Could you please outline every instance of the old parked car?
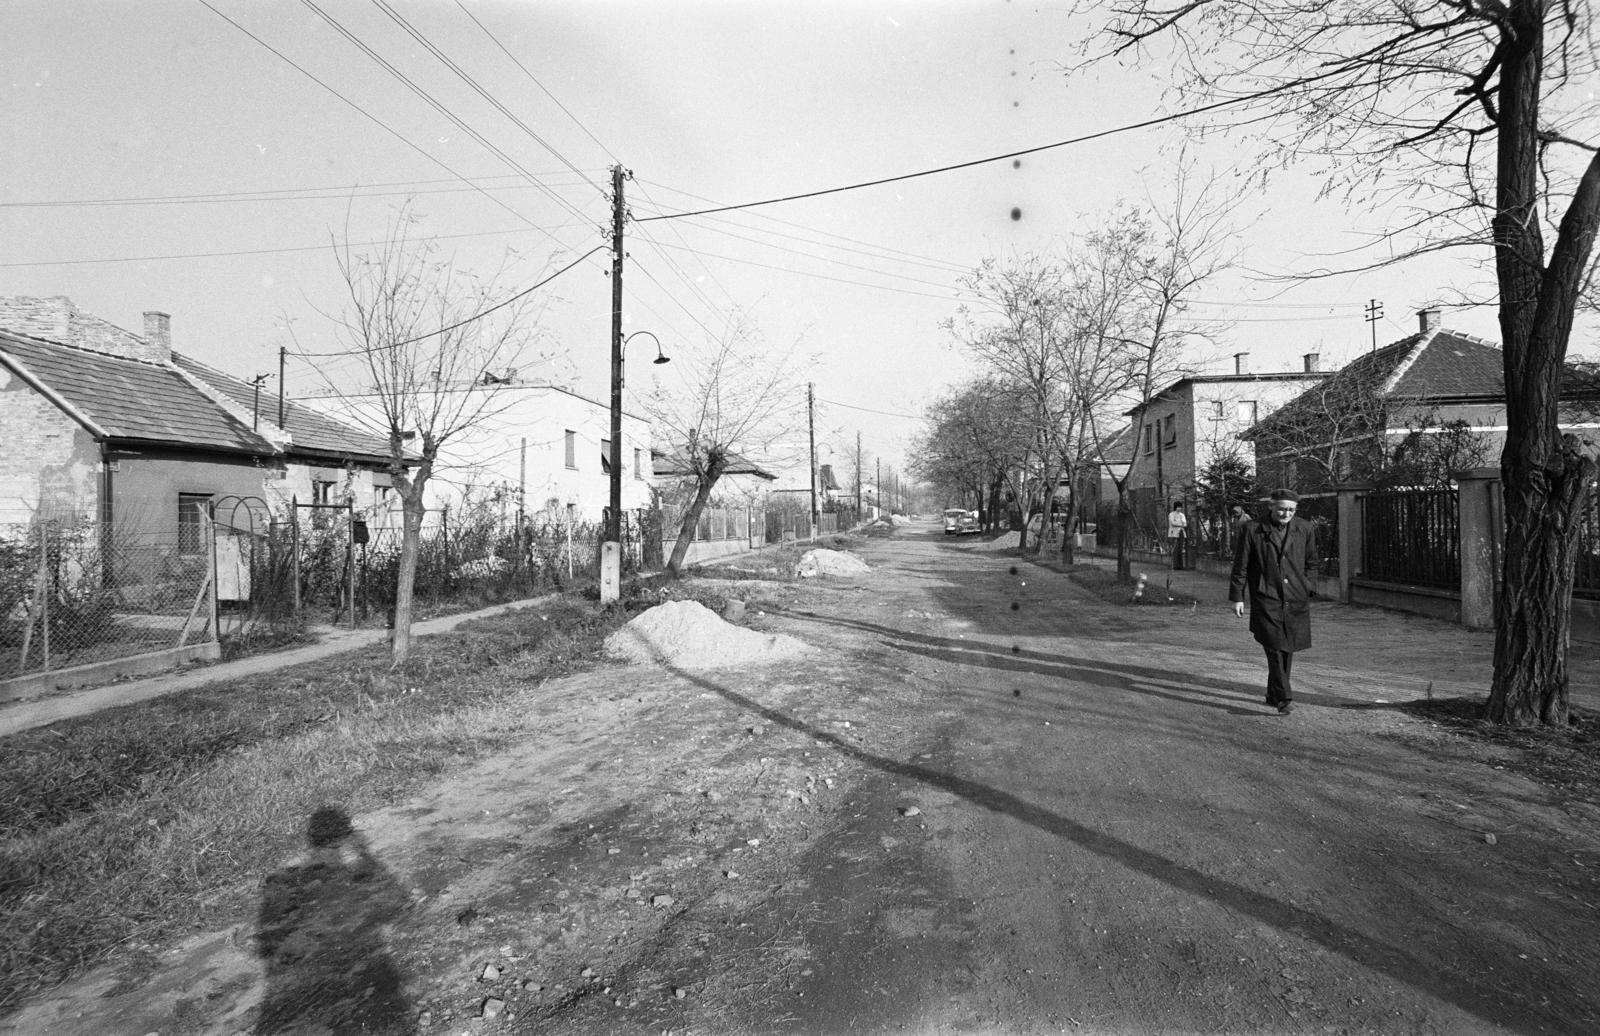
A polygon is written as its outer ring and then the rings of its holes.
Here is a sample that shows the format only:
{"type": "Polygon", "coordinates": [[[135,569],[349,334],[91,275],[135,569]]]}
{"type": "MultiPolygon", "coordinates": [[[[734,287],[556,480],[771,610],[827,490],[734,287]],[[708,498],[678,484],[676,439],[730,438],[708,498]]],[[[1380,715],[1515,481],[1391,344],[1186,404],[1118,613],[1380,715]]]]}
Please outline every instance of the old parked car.
{"type": "Polygon", "coordinates": [[[944,510],[944,530],[946,535],[958,535],[981,532],[977,512],[958,508],[952,508],[944,510]]]}

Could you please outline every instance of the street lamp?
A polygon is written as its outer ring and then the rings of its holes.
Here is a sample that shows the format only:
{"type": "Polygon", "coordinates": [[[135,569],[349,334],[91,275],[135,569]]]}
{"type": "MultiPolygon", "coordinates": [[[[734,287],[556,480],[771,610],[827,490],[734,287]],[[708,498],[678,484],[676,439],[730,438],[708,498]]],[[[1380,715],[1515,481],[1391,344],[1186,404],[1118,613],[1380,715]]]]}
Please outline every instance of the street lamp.
{"type": "Polygon", "coordinates": [[[651,331],[641,330],[625,336],[615,335],[612,357],[610,468],[609,504],[606,519],[605,542],[602,548],[600,597],[602,604],[615,603],[620,597],[621,549],[622,426],[623,356],[627,342],[638,335],[647,335],[657,344],[658,356],[652,362],[659,365],[669,362],[657,337],[651,331]]]}

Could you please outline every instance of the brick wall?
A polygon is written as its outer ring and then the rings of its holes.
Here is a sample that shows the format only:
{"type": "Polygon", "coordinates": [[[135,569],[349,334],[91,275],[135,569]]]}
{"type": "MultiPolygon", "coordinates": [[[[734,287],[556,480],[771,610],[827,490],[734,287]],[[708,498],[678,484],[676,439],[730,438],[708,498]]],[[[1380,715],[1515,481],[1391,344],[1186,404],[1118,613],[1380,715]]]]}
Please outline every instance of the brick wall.
{"type": "Polygon", "coordinates": [[[151,362],[166,362],[170,356],[170,334],[168,320],[164,314],[152,313],[146,315],[146,327],[150,334],[142,337],[92,315],[79,311],[67,296],[0,296],[0,327],[45,340],[151,362]],[[151,317],[161,318],[152,322],[151,317]]]}
{"type": "Polygon", "coordinates": [[[28,523],[38,514],[63,518],[75,515],[93,519],[98,513],[100,463],[98,450],[92,437],[71,418],[6,369],[0,367],[0,441],[6,445],[0,452],[0,525],[28,523]]]}

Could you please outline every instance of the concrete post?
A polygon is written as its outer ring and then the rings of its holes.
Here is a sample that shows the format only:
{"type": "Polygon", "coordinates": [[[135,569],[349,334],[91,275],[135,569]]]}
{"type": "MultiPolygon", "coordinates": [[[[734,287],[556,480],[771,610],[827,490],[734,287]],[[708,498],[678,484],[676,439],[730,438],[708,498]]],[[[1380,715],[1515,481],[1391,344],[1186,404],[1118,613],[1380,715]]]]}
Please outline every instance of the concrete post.
{"type": "Polygon", "coordinates": [[[1339,539],[1339,567],[1340,597],[1342,602],[1348,604],[1353,600],[1352,580],[1362,571],[1363,559],[1362,499],[1373,487],[1366,483],[1350,483],[1337,486],[1337,500],[1339,539]]]}
{"type": "Polygon", "coordinates": [[[1492,628],[1495,623],[1495,583],[1500,552],[1495,518],[1500,469],[1496,467],[1482,467],[1454,473],[1459,495],[1458,500],[1460,585],[1460,623],[1470,628],[1492,628]]]}
{"type": "Polygon", "coordinates": [[[603,606],[615,603],[620,599],[621,565],[621,544],[614,541],[607,541],[602,544],[600,575],[600,599],[603,606]]]}

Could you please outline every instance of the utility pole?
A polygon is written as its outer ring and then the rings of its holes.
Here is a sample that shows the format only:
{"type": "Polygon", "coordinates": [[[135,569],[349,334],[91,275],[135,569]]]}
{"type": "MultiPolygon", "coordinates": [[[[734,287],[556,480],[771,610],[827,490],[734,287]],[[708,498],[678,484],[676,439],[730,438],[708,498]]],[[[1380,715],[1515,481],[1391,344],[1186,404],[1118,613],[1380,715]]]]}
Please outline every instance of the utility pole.
{"type": "Polygon", "coordinates": [[[625,211],[623,167],[619,164],[612,168],[613,211],[612,232],[612,327],[611,331],[610,490],[601,560],[600,598],[603,605],[615,603],[620,597],[621,539],[621,441],[623,374],[622,302],[623,248],[625,211]]]}
{"type": "Polygon", "coordinates": [[[1378,300],[1371,299],[1365,309],[1364,320],[1371,325],[1372,335],[1372,351],[1376,351],[1377,346],[1376,339],[1376,322],[1383,317],[1382,303],[1378,300]]]}
{"type": "Polygon", "coordinates": [[[811,538],[815,540],[820,530],[820,520],[817,489],[817,461],[814,431],[814,383],[807,382],[808,429],[810,482],[810,504],[811,538]]]}
{"type": "Polygon", "coordinates": [[[862,500],[861,496],[862,484],[861,455],[861,434],[858,430],[856,438],[855,488],[856,508],[856,520],[859,524],[862,519],[862,500]]]}
{"type": "Polygon", "coordinates": [[[280,345],[279,354],[279,391],[277,424],[281,431],[285,426],[285,409],[284,380],[286,356],[286,346],[280,345]]]}
{"type": "Polygon", "coordinates": [[[882,500],[883,494],[881,464],[881,457],[875,460],[875,509],[881,513],[882,500]]]}

